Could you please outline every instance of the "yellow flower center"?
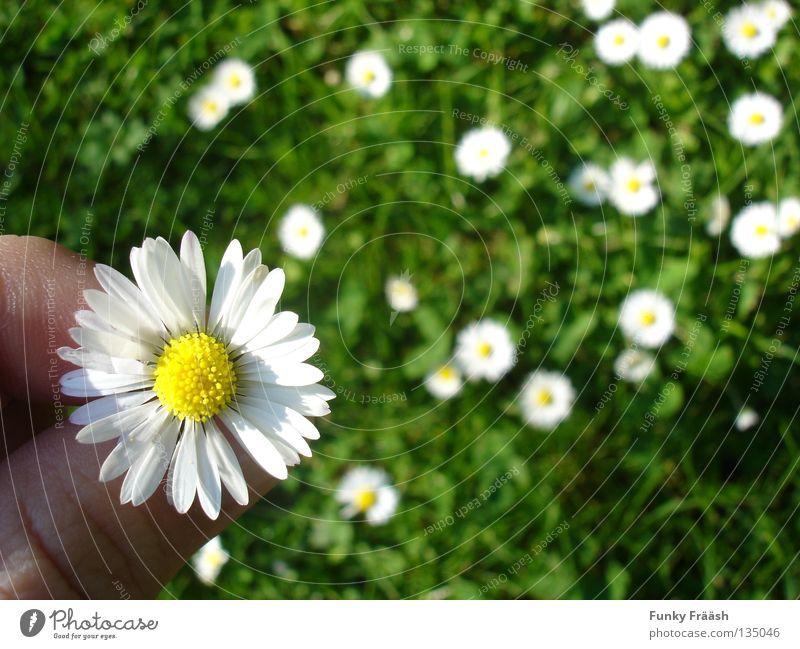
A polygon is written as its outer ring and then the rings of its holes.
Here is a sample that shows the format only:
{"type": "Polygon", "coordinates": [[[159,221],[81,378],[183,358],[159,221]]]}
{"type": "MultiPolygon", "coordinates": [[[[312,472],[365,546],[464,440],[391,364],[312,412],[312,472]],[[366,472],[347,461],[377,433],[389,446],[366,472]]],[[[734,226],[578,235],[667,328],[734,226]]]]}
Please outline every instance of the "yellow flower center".
{"type": "Polygon", "coordinates": [[[553,394],[549,390],[543,389],[538,391],[535,399],[538,405],[542,406],[546,406],[553,403],[553,394]]]}
{"type": "Polygon", "coordinates": [[[488,157],[489,153],[488,149],[486,148],[482,148],[479,152],[479,156],[480,158],[484,158],[488,157]]]}
{"type": "Polygon", "coordinates": [[[765,122],[765,118],[763,114],[761,113],[753,113],[750,117],[750,122],[753,124],[757,125],[762,124],[765,122]]]}
{"type": "Polygon", "coordinates": [[[365,512],[369,509],[376,503],[377,497],[376,492],[371,489],[362,489],[355,495],[354,503],[359,512],[365,512]]]}
{"type": "Polygon", "coordinates": [[[363,81],[368,84],[374,81],[376,77],[375,73],[371,70],[368,70],[364,72],[363,77],[363,81]]]}
{"type": "Polygon", "coordinates": [[[594,182],[590,180],[588,180],[584,182],[584,189],[587,191],[594,191],[596,187],[594,182]]]}
{"type": "Polygon", "coordinates": [[[659,47],[664,48],[668,47],[670,43],[670,39],[667,35],[662,35],[657,38],[656,42],[659,47]]]}
{"type": "Polygon", "coordinates": [[[758,236],[763,236],[767,235],[769,231],[768,227],[762,224],[760,224],[756,226],[755,231],[758,236]]]}
{"type": "Polygon", "coordinates": [[[451,367],[447,366],[440,369],[438,373],[439,377],[444,380],[450,380],[454,378],[455,374],[454,370],[451,367]]]}
{"type": "Polygon", "coordinates": [[[226,558],[224,554],[218,550],[214,550],[205,554],[203,558],[204,562],[210,567],[215,569],[221,567],[224,563],[226,558]]]}
{"type": "Polygon", "coordinates": [[[638,192],[641,188],[641,183],[638,179],[634,178],[629,180],[627,184],[628,189],[632,192],[638,192]]]}
{"type": "Polygon", "coordinates": [[[759,32],[757,26],[751,22],[747,22],[741,25],[740,31],[743,36],[747,38],[753,38],[757,36],[759,32]]]}
{"type": "Polygon", "coordinates": [[[229,85],[233,88],[237,88],[241,86],[242,82],[242,80],[239,75],[234,74],[229,77],[229,85]]]}
{"type": "Polygon", "coordinates": [[[624,36],[620,34],[617,34],[614,38],[614,44],[616,45],[620,45],[624,44],[625,40],[624,36]]]}
{"type": "Polygon", "coordinates": [[[486,342],[482,342],[478,347],[478,354],[483,357],[486,358],[490,356],[492,352],[492,346],[486,342]]]}
{"type": "Polygon", "coordinates": [[[209,113],[214,113],[218,112],[218,105],[216,101],[208,100],[203,105],[204,110],[209,113]]]}
{"type": "Polygon", "coordinates": [[[646,310],[641,313],[640,318],[642,325],[646,326],[650,326],[654,324],[656,320],[656,316],[654,312],[650,310],[646,310]]]}
{"type": "Polygon", "coordinates": [[[233,365],[223,343],[205,333],[189,333],[168,341],[156,365],[154,390],[161,403],[168,411],[181,420],[188,418],[202,423],[217,414],[232,402],[237,380],[233,365]]]}
{"type": "Polygon", "coordinates": [[[309,229],[305,226],[300,226],[302,227],[298,228],[297,233],[299,237],[303,238],[307,237],[309,233],[309,229]]]}

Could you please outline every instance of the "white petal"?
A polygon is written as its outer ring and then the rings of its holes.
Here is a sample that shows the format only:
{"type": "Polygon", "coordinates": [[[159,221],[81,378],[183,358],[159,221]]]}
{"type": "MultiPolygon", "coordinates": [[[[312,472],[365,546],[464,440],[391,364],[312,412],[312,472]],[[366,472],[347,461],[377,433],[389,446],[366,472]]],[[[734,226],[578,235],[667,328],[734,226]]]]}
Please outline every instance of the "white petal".
{"type": "Polygon", "coordinates": [[[179,430],[179,424],[174,418],[170,417],[161,426],[158,434],[150,445],[148,451],[135,462],[142,465],[137,472],[135,483],[133,488],[131,501],[134,506],[138,506],[144,502],[153,494],[163,478],[172,457],[174,451],[179,430]]]}
{"type": "Polygon", "coordinates": [[[180,260],[186,272],[190,289],[192,309],[194,318],[201,330],[205,330],[206,302],[206,294],[207,290],[206,275],[203,253],[197,236],[191,231],[187,231],[182,238],[180,254],[180,260]]]}
{"type": "Polygon", "coordinates": [[[149,344],[133,340],[111,333],[78,327],[73,327],[68,331],[71,337],[79,347],[86,348],[93,351],[102,352],[110,356],[129,358],[145,362],[155,360],[156,349],[149,344]]]}
{"type": "Polygon", "coordinates": [[[310,327],[310,335],[313,335],[314,329],[310,325],[298,324],[299,316],[293,312],[285,311],[277,314],[272,318],[267,326],[254,338],[245,345],[243,351],[254,351],[270,345],[292,334],[297,329],[304,327],[310,327]]]}
{"type": "Polygon", "coordinates": [[[106,321],[96,313],[90,310],[80,310],[75,312],[74,316],[76,323],[80,326],[90,330],[113,333],[134,340],[138,340],[139,336],[129,336],[116,330],[106,321]]]}
{"type": "Polygon", "coordinates": [[[311,457],[311,450],[305,439],[286,421],[277,416],[270,403],[266,403],[267,409],[261,405],[265,402],[257,403],[245,397],[241,397],[237,405],[242,416],[255,426],[263,433],[270,438],[275,437],[280,441],[286,444],[305,457],[311,457]]]}
{"type": "Polygon", "coordinates": [[[86,397],[105,396],[119,392],[123,393],[146,388],[152,388],[153,382],[152,378],[135,375],[107,373],[95,370],[80,369],[65,373],[60,380],[62,393],[67,396],[86,397]]]}
{"type": "MultiPolygon", "coordinates": [[[[116,331],[134,340],[143,339],[152,344],[159,344],[162,340],[159,329],[152,328],[152,318],[138,310],[131,304],[102,291],[87,288],[84,292],[84,298],[88,304],[99,317],[116,331]]],[[[83,322],[79,322],[82,326],[86,326],[83,322]]]]}
{"type": "Polygon", "coordinates": [[[133,407],[139,406],[155,397],[155,393],[151,391],[136,392],[110,395],[90,402],[76,409],[69,417],[70,422],[77,425],[86,425],[94,421],[119,413],[124,412],[133,407]]]}
{"type": "Polygon", "coordinates": [[[196,444],[196,432],[194,423],[187,419],[184,423],[182,433],[178,442],[174,458],[170,468],[169,485],[169,490],[173,504],[179,513],[186,513],[194,500],[197,487],[198,476],[196,444]]]}
{"type": "Polygon", "coordinates": [[[254,380],[264,383],[290,387],[307,386],[317,383],[324,378],[324,373],[312,365],[304,363],[280,363],[268,364],[264,362],[254,361],[245,372],[250,378],[243,378],[242,381],[254,380]]]}
{"type": "Polygon", "coordinates": [[[278,451],[269,439],[251,423],[239,414],[231,410],[224,410],[219,416],[240,444],[265,471],[277,478],[284,479],[288,476],[286,465],[278,451]]]}
{"type": "Polygon", "coordinates": [[[230,339],[238,326],[248,307],[259,288],[268,275],[267,266],[259,265],[243,278],[233,299],[227,303],[217,330],[223,338],[230,339]]]}
{"type": "Polygon", "coordinates": [[[240,366],[246,370],[249,363],[258,364],[258,360],[270,366],[276,364],[286,365],[291,364],[299,364],[313,356],[319,349],[320,341],[311,335],[304,338],[293,340],[288,338],[275,344],[250,353],[246,357],[240,366]]]}
{"type": "Polygon", "coordinates": [[[168,244],[146,239],[141,249],[133,248],[131,252],[131,266],[139,288],[153,305],[159,318],[164,322],[172,336],[191,330],[193,325],[188,298],[188,288],[184,286],[184,279],[182,270],[176,272],[175,267],[182,268],[168,244]]]}
{"type": "Polygon", "coordinates": [[[198,482],[197,487],[198,497],[203,510],[209,518],[216,519],[219,515],[221,504],[221,489],[220,474],[215,460],[210,451],[210,443],[207,438],[207,434],[198,428],[196,441],[197,451],[198,482]]]}
{"type": "Polygon", "coordinates": [[[244,381],[240,386],[243,395],[258,397],[285,405],[306,416],[324,416],[331,412],[326,400],[327,393],[331,391],[320,385],[289,388],[244,381]]]}
{"type": "Polygon", "coordinates": [[[116,438],[141,424],[150,420],[156,412],[160,404],[156,402],[150,402],[92,422],[87,425],[78,432],[76,439],[82,443],[99,443],[116,438]]]}
{"type": "Polygon", "coordinates": [[[138,313],[140,320],[149,321],[149,328],[156,332],[162,338],[166,336],[163,322],[154,315],[154,307],[135,284],[121,273],[110,267],[102,264],[96,264],[94,270],[96,276],[99,282],[108,294],[126,303],[138,313]]]}
{"type": "Polygon", "coordinates": [[[300,464],[300,456],[294,449],[287,445],[276,439],[272,439],[273,444],[287,466],[294,466],[300,464]]]}
{"type": "Polygon", "coordinates": [[[143,377],[151,377],[153,372],[152,368],[136,360],[129,358],[115,358],[105,353],[82,348],[75,349],[68,347],[60,347],[57,351],[58,356],[66,361],[83,368],[114,374],[126,374],[139,375],[143,377]]]}
{"type": "Polygon", "coordinates": [[[282,269],[275,269],[268,274],[259,287],[245,311],[231,339],[231,344],[238,347],[248,342],[266,328],[271,321],[285,286],[285,275],[282,269]]]}
{"type": "Polygon", "coordinates": [[[210,420],[206,425],[206,429],[209,454],[218,467],[221,480],[236,502],[242,505],[247,505],[249,501],[248,488],[239,463],[232,449],[214,421],[210,420]]]}
{"type": "Polygon", "coordinates": [[[238,288],[242,272],[243,257],[241,245],[238,240],[233,239],[227,248],[220,265],[212,296],[208,322],[208,330],[214,330],[222,316],[226,302],[232,298],[238,288]]]}

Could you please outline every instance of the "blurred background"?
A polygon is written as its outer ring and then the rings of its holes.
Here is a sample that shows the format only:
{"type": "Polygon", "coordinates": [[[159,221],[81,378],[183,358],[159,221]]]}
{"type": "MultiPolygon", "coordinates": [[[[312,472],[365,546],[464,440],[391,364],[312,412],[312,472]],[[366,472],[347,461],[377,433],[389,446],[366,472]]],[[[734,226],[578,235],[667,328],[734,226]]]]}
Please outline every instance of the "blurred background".
{"type": "MultiPolygon", "coordinates": [[[[796,27],[788,25],[771,55],[745,66],[722,47],[716,14],[739,3],[676,0],[668,6],[688,19],[697,45],[675,74],[600,64],[592,47],[593,30],[576,1],[408,2],[117,2],[5,0],[0,7],[0,143],[0,225],[3,233],[45,236],[128,273],[128,250],[147,236],[164,236],[174,245],[187,227],[200,234],[212,274],[231,237],[261,249],[266,263],[288,273],[283,305],[316,326],[328,386],[340,391],[312,456],[221,537],[231,557],[213,586],[203,585],[189,566],[164,588],[162,597],[326,598],[793,597],[800,595],[798,502],[797,331],[793,320],[776,349],[770,350],[798,260],[796,246],[770,259],[743,263],[725,235],[709,237],[704,227],[713,197],[727,195],[735,211],[746,202],[798,192],[798,131],[792,106],[800,76],[796,27]],[[436,401],[423,386],[424,376],[450,357],[458,330],[485,316],[507,324],[516,342],[533,312],[538,316],[514,370],[498,383],[472,383],[449,402],[436,401]],[[568,200],[561,185],[581,160],[609,165],[620,154],[654,161],[663,200],[657,209],[638,220],[568,200]],[[658,368],[640,387],[615,380],[613,360],[626,344],[616,326],[620,304],[630,290],[656,287],[677,305],[678,332],[657,354],[658,368]],[[258,85],[256,97],[206,133],[191,127],[186,102],[208,79],[219,51],[252,64],[258,85]],[[383,468],[401,494],[397,512],[385,526],[343,519],[333,495],[341,476],[357,465],[383,468]],[[579,393],[570,418],[550,434],[525,427],[515,401],[526,374],[539,367],[566,373],[579,393]],[[518,133],[503,174],[478,185],[458,176],[452,152],[475,115],[518,133]],[[725,128],[731,101],[756,87],[777,97],[793,113],[774,145],[744,151],[725,128]],[[295,202],[318,206],[327,238],[314,260],[300,261],[283,253],[277,235],[280,219],[295,202]],[[395,75],[391,90],[381,99],[364,99],[342,81],[347,58],[363,49],[382,51],[395,75]],[[409,271],[419,292],[419,308],[393,317],[383,291],[387,277],[409,271]],[[761,415],[761,424],[741,432],[733,424],[745,401],[761,415]],[[770,359],[761,389],[749,390],[767,354],[770,359]],[[685,367],[664,399],[661,390],[677,366],[685,367]],[[624,111],[601,94],[600,84],[626,103],[624,111]],[[541,300],[549,281],[560,286],[555,300],[541,300]],[[414,45],[443,45],[439,52],[419,53],[414,45]],[[675,156],[678,137],[690,171],[675,156]],[[683,358],[690,330],[696,342],[683,358]],[[510,472],[488,497],[480,495],[510,472]]],[[[660,7],[656,2],[619,1],[616,9],[637,22],[660,7]]]]}

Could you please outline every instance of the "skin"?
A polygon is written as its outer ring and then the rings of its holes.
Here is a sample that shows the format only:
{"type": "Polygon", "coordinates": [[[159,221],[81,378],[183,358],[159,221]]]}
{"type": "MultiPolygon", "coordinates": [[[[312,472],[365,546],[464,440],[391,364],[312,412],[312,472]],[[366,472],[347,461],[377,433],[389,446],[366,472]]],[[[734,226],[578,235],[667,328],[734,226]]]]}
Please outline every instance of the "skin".
{"type": "MultiPolygon", "coordinates": [[[[124,476],[106,484],[97,480],[102,463],[114,446],[114,441],[96,445],[79,444],[74,438],[79,428],[68,423],[65,405],[82,403],[53,392],[60,376],[75,367],[59,359],[54,352],[59,346],[76,346],[68,336],[76,310],[88,308],[82,303],[82,290],[98,287],[92,271],[94,263],[50,241],[33,237],[1,236],[0,243],[0,428],[3,438],[0,447],[0,596],[7,598],[118,598],[121,588],[132,597],[153,598],[197,549],[239,517],[246,509],[224,495],[221,515],[214,522],[205,516],[196,500],[188,515],[180,515],[167,502],[163,486],[142,506],[119,505],[119,493],[124,476]]],[[[276,483],[233,444],[250,489],[250,507],[276,483]]]]}

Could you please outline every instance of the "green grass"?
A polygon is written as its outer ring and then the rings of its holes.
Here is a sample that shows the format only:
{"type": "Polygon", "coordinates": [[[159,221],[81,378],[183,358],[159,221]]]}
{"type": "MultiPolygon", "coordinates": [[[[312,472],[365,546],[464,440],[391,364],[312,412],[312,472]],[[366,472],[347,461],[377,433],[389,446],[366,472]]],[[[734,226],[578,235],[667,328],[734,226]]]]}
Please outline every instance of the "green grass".
{"type": "MultiPolygon", "coordinates": [[[[676,73],[607,67],[597,61],[577,2],[532,3],[501,0],[485,3],[335,1],[300,10],[298,2],[150,4],[98,55],[88,48],[96,34],[108,35],[127,11],[111,2],[48,3],[7,0],[0,9],[2,48],[0,141],[7,143],[4,165],[21,124],[30,123],[10,189],[3,231],[49,236],[127,272],[127,250],[147,236],[167,236],[174,244],[187,227],[206,234],[209,266],[214,267],[232,236],[261,249],[268,264],[286,268],[285,306],[317,326],[322,360],[336,386],[355,396],[336,400],[311,458],[222,536],[232,556],[215,589],[205,588],[187,568],[164,589],[164,597],[368,598],[373,597],[799,597],[797,389],[797,329],[792,318],[759,391],[749,389],[777,330],[798,258],[796,242],[770,260],[742,264],[726,235],[714,240],[703,229],[704,210],[718,190],[729,195],[736,212],[750,191],[754,201],[798,193],[798,127],[792,103],[800,79],[793,26],[784,27],[774,54],[743,65],[720,45],[718,25],[700,2],[676,0],[669,7],[687,16],[698,44],[676,73]],[[498,384],[475,383],[450,403],[436,404],[419,385],[424,374],[450,354],[456,331],[485,314],[509,322],[516,340],[534,309],[541,315],[516,368],[498,384]],[[664,203],[641,220],[565,203],[539,155],[563,181],[581,158],[609,164],[617,154],[654,159],[664,203]],[[632,287],[657,287],[677,303],[679,332],[658,354],[658,371],[641,388],[619,383],[604,408],[594,410],[614,380],[612,362],[625,343],[615,327],[619,304],[632,287]],[[185,102],[203,79],[168,105],[181,83],[214,52],[233,43],[231,52],[256,66],[260,97],[207,134],[189,128],[185,102]],[[388,525],[376,528],[341,520],[331,493],[344,471],[360,462],[384,467],[403,493],[399,513],[388,525]],[[469,125],[454,110],[489,118],[531,143],[513,148],[505,174],[476,187],[457,176],[451,151],[469,125]],[[581,395],[570,419],[549,436],[522,426],[514,400],[525,374],[539,366],[566,372],[581,395]],[[728,104],[755,86],[787,105],[786,126],[773,144],[745,151],[726,133],[728,104]],[[330,236],[314,264],[286,258],[276,239],[277,221],[293,202],[320,202],[333,193],[321,212],[330,236]],[[383,49],[396,76],[391,91],[381,100],[365,101],[332,80],[353,52],[366,48],[383,49]],[[408,268],[421,293],[421,308],[390,323],[382,282],[408,268]],[[741,434],[731,424],[745,398],[765,417],[762,427],[741,434]],[[450,46],[503,54],[529,67],[515,70],[451,52],[450,46]],[[456,513],[512,468],[517,474],[479,506],[460,518],[456,513]],[[573,67],[586,68],[630,106],[620,111],[573,67]],[[445,44],[445,53],[416,56],[399,52],[398,44],[445,44]],[[560,284],[557,300],[536,306],[547,281],[560,284]],[[682,187],[678,142],[689,166],[691,192],[682,187]],[[571,67],[557,51],[563,41],[580,50],[571,67]],[[658,94],[676,130],[671,138],[652,95],[658,94]],[[164,116],[143,152],[137,149],[164,105],[164,116]],[[361,403],[362,396],[403,395],[386,403],[361,403]],[[88,240],[80,241],[87,213],[94,215],[88,240]],[[361,177],[366,181],[342,193],[336,186],[361,177]],[[658,414],[649,430],[640,428],[654,407],[658,414]],[[670,379],[687,348],[685,370],[670,379]],[[673,385],[660,407],[659,392],[673,385]]],[[[658,5],[628,0],[617,7],[638,22],[658,5]]]]}

